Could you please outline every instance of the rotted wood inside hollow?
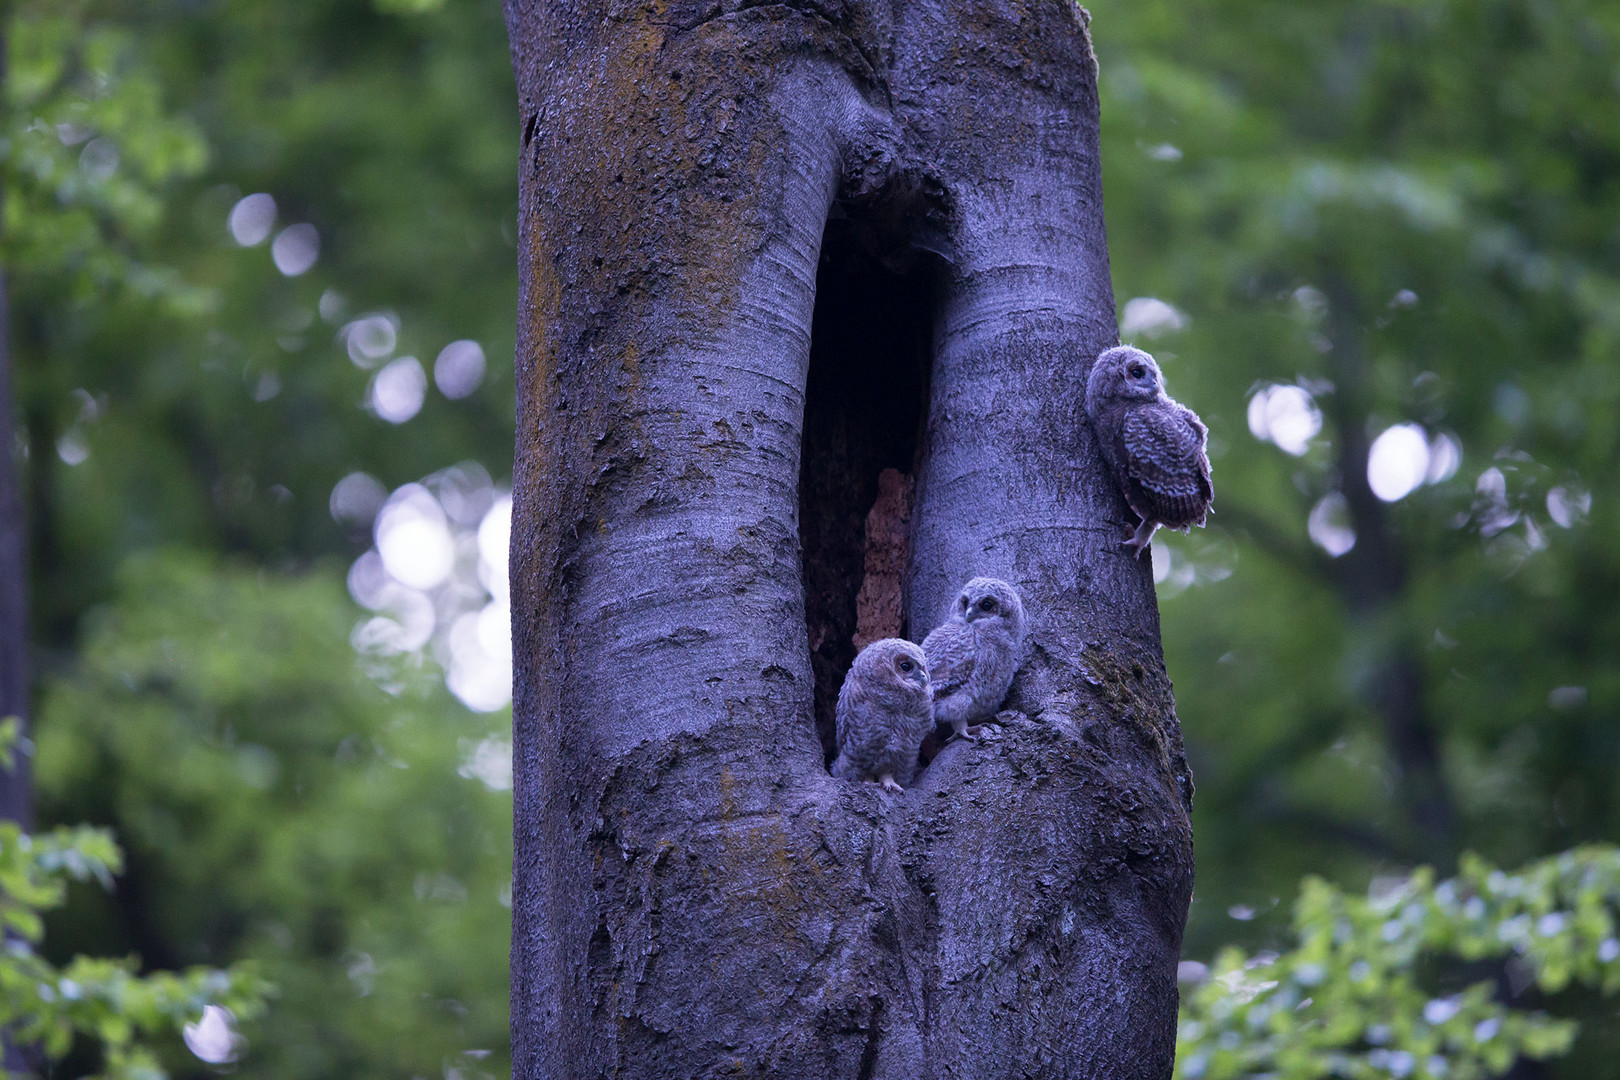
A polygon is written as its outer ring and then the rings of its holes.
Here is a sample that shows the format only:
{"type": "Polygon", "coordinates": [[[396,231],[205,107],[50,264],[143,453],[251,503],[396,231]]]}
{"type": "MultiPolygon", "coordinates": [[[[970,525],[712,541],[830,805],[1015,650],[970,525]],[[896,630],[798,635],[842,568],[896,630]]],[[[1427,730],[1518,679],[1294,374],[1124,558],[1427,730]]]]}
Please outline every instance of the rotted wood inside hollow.
{"type": "Polygon", "coordinates": [[[905,606],[903,589],[910,549],[911,500],[914,482],[910,475],[891,468],[882,470],[878,478],[878,495],[866,518],[865,529],[864,573],[856,601],[857,626],[852,645],[857,652],[877,640],[902,636],[905,606]]]}

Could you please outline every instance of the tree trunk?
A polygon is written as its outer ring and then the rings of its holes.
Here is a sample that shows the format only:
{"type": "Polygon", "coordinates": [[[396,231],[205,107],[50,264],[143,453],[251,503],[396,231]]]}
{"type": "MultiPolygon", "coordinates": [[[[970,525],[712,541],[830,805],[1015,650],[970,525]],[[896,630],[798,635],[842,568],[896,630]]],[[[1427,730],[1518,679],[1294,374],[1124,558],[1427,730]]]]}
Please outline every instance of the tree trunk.
{"type": "MultiPolygon", "coordinates": [[[[4,272],[0,270],[0,719],[16,717],[23,739],[13,748],[13,765],[9,770],[0,764],[0,819],[16,822],[26,831],[32,826],[31,744],[27,741],[30,699],[29,631],[27,598],[26,525],[16,459],[18,442],[15,427],[11,369],[9,293],[4,272]]],[[[8,1029],[0,1033],[0,1064],[9,1075],[23,1075],[37,1063],[27,1046],[19,1046],[8,1029]]],[[[4,52],[5,36],[0,33],[0,55],[4,52]]],[[[9,945],[14,935],[9,929],[5,935],[9,945]]],[[[0,66],[0,85],[5,74],[0,66]]]]}
{"type": "Polygon", "coordinates": [[[14,425],[14,401],[12,389],[8,291],[5,276],[0,272],[0,718],[17,717],[25,740],[14,748],[14,769],[0,768],[0,819],[15,821],[27,829],[32,823],[31,776],[26,738],[29,709],[29,637],[27,597],[26,526],[16,458],[18,442],[14,425]]]}
{"type": "Polygon", "coordinates": [[[1331,349],[1327,354],[1334,390],[1325,400],[1338,436],[1338,471],[1357,543],[1334,566],[1342,598],[1362,639],[1377,644],[1358,691],[1381,717],[1388,746],[1398,768],[1398,796],[1411,830],[1409,849],[1415,857],[1443,869],[1454,865],[1457,857],[1456,810],[1441,764],[1439,743],[1428,704],[1421,646],[1398,614],[1409,579],[1406,554],[1381,500],[1372,491],[1368,468],[1371,446],[1367,428],[1373,411],[1372,392],[1368,384],[1366,347],[1352,287],[1329,268],[1322,274],[1328,296],[1331,349]]]}
{"type": "Polygon", "coordinates": [[[1177,957],[1191,890],[1190,785],[1160,646],[1150,567],[1120,547],[1129,514],[1103,470],[1081,408],[1088,363],[1116,338],[1101,209],[1094,63],[1081,10],[1062,0],[1012,7],[938,0],[904,6],[507,3],[523,125],[517,450],[512,561],[516,671],[513,1022],[515,1077],[1168,1077],[1173,1059],[1177,957]],[[1032,627],[1000,737],[945,746],[903,797],[828,776],[831,707],[859,626],[894,625],[919,641],[969,576],[1004,576],[1022,591],[1032,627]],[[910,536],[902,584],[865,577],[894,558],[896,527],[910,536]]]}

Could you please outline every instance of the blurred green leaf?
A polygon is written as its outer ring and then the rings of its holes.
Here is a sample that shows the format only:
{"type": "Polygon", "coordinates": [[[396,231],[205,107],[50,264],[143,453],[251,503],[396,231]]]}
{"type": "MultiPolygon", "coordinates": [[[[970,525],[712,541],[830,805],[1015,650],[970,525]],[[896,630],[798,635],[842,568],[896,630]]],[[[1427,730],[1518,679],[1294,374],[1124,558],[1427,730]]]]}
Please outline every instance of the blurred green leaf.
{"type": "Polygon", "coordinates": [[[1576,1024],[1501,1002],[1490,979],[1442,992],[1433,985],[1432,962],[1449,956],[1469,961],[1510,956],[1525,964],[1540,989],[1556,994],[1572,980],[1611,993],[1620,979],[1620,942],[1616,942],[1616,919],[1620,917],[1620,847],[1584,847],[1541,861],[1510,875],[1471,855],[1456,877],[1437,883],[1431,870],[1421,867],[1404,880],[1384,882],[1371,897],[1358,897],[1315,877],[1304,881],[1293,912],[1294,947],[1280,954],[1224,949],[1184,998],[1179,1033],[1177,1075],[1188,1080],[1266,1075],[1303,1080],[1320,1076],[1466,1078],[1501,1076],[1519,1058],[1546,1059],[1570,1052],[1576,1024]]]}
{"type": "Polygon", "coordinates": [[[473,715],[447,695],[439,672],[408,657],[363,665],[348,640],[360,616],[333,570],[286,577],[175,551],[127,562],[117,601],[98,612],[75,670],[51,685],[40,707],[38,783],[51,816],[120,822],[130,868],[148,902],[97,890],[75,893],[58,923],[74,936],[138,932],[184,963],[220,965],[249,960],[282,990],[276,1009],[240,1019],[248,1050],[234,1066],[241,1076],[376,1076],[423,1075],[459,1059],[464,1075],[502,1069],[506,1054],[510,794],[462,774],[469,745],[504,740],[510,714],[473,715]]]}
{"type": "Polygon", "coordinates": [[[224,1009],[237,1018],[250,1019],[261,1014],[270,988],[247,963],[227,970],[194,968],[182,973],[156,972],[139,975],[133,958],[121,961],[79,955],[57,968],[32,947],[42,937],[41,911],[61,905],[69,881],[99,876],[109,885],[121,862],[121,853],[105,829],[59,828],[35,837],[22,832],[13,822],[0,822],[0,909],[7,932],[6,948],[0,951],[0,1023],[15,1045],[36,1046],[52,1061],[68,1055],[76,1035],[94,1040],[105,1058],[101,1076],[123,1080],[166,1077],[146,1044],[166,1034],[171,1038],[211,1008],[224,1009]]]}

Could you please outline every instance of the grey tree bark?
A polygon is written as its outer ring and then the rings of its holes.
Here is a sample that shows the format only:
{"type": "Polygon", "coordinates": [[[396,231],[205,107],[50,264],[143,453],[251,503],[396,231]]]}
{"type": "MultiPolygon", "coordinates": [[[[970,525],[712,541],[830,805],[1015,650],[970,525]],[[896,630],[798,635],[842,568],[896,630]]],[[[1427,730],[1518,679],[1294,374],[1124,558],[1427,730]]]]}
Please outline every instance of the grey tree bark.
{"type": "Polygon", "coordinates": [[[1130,515],[1103,471],[1081,408],[1089,361],[1117,340],[1100,199],[1095,68],[1083,11],[1066,1],[915,0],[899,5],[803,0],[780,4],[507,0],[522,117],[518,426],[512,564],[515,659],[514,1073],[518,1077],[1168,1077],[1173,1059],[1177,956],[1191,890],[1190,782],[1162,655],[1150,569],[1119,547],[1130,515]],[[893,625],[920,641],[963,580],[996,574],[1019,586],[1034,624],[1000,737],[944,747],[903,797],[827,775],[830,708],[861,620],[887,602],[893,625]],[[900,588],[865,579],[870,565],[893,563],[895,522],[910,541],[900,588]]]}

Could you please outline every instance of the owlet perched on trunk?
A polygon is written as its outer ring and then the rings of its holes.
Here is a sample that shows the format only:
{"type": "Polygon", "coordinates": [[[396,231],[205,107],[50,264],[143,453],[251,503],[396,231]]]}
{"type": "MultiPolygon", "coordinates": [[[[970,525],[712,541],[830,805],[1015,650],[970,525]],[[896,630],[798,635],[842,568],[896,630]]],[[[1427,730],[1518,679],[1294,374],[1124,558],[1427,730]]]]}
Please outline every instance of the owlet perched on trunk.
{"type": "Polygon", "coordinates": [[[1131,536],[1122,542],[1140,556],[1158,525],[1186,531],[1193,525],[1203,527],[1213,494],[1210,463],[1206,451],[1207,429],[1195,413],[1165,395],[1161,371],[1151,355],[1130,346],[1117,346],[1100,354],[1089,376],[1085,406],[1103,456],[1131,509],[1142,520],[1131,536]]]}
{"type": "Polygon", "coordinates": [[[1002,704],[1020,662],[1024,625],[1024,612],[1018,594],[1009,584],[997,579],[976,576],[963,587],[946,622],[932,630],[923,642],[934,690],[934,714],[936,721],[951,724],[957,736],[972,737],[978,731],[968,725],[994,716],[1002,704]]]}
{"type": "Polygon", "coordinates": [[[838,755],[831,768],[832,775],[846,780],[875,780],[896,793],[915,776],[921,743],[933,726],[931,683],[924,653],[916,644],[890,637],[870,644],[858,654],[839,692],[835,714],[838,755]]]}

